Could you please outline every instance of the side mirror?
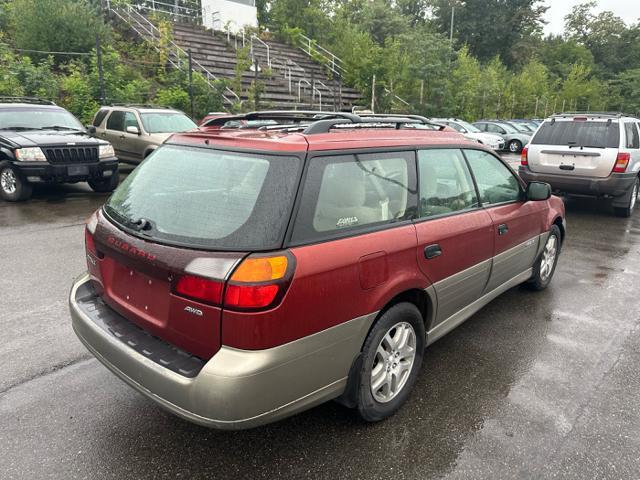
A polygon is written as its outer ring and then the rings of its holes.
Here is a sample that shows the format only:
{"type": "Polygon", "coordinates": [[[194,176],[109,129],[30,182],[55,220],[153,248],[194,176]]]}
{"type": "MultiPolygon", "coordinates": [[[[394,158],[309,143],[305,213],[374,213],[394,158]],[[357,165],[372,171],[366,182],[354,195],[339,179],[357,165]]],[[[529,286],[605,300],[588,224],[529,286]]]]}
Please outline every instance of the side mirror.
{"type": "Polygon", "coordinates": [[[140,131],[138,127],[134,126],[127,126],[126,128],[126,132],[132,134],[139,135],[140,133],[140,131]]]}
{"type": "Polygon", "coordinates": [[[86,127],[88,135],[95,135],[96,133],[96,127],[92,125],[87,125],[86,127]]]}
{"type": "Polygon", "coordinates": [[[533,181],[528,184],[526,192],[526,196],[527,200],[532,201],[543,201],[547,200],[551,197],[552,191],[551,187],[548,183],[542,182],[533,181]]]}

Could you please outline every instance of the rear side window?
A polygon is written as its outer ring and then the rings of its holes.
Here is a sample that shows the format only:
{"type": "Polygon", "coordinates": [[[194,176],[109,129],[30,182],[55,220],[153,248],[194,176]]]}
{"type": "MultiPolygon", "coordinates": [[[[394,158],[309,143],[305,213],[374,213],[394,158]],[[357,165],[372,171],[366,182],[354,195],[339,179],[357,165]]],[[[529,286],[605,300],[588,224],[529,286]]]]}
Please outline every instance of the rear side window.
{"type": "Polygon", "coordinates": [[[108,113],[108,110],[104,109],[98,111],[95,117],[93,122],[93,126],[97,127],[101,125],[104,119],[108,113]]]}
{"type": "Polygon", "coordinates": [[[504,134],[506,133],[505,129],[497,125],[493,124],[487,124],[486,131],[493,133],[504,134]]]}
{"type": "Polygon", "coordinates": [[[486,152],[478,150],[465,150],[465,154],[467,158],[476,181],[481,200],[484,205],[490,205],[517,201],[521,199],[521,190],[520,185],[514,174],[499,160],[492,155],[486,152]]]}
{"type": "Polygon", "coordinates": [[[531,141],[532,144],[602,148],[619,148],[620,131],[618,123],[603,121],[557,121],[553,122],[545,121],[531,141]]]}
{"type": "Polygon", "coordinates": [[[478,201],[473,181],[461,151],[457,149],[434,149],[418,151],[418,165],[420,192],[420,217],[425,218],[453,213],[478,207],[478,201]]]}
{"type": "Polygon", "coordinates": [[[107,202],[105,210],[114,221],[135,230],[135,222],[140,219],[147,219],[153,227],[144,234],[158,241],[217,250],[259,250],[280,248],[293,201],[293,196],[299,181],[300,160],[296,157],[257,155],[171,145],[159,148],[129,175],[107,202]]]}
{"type": "Polygon", "coordinates": [[[107,121],[107,125],[106,127],[108,130],[123,131],[125,130],[124,126],[125,112],[121,111],[113,111],[109,117],[107,121]]]}
{"type": "Polygon", "coordinates": [[[640,138],[636,124],[632,123],[625,123],[626,143],[626,148],[635,149],[640,148],[640,138]]]}
{"type": "Polygon", "coordinates": [[[311,158],[302,200],[293,231],[293,243],[300,243],[335,236],[340,236],[355,229],[387,224],[410,218],[415,214],[415,185],[414,152],[396,152],[394,153],[361,154],[311,158]]]}

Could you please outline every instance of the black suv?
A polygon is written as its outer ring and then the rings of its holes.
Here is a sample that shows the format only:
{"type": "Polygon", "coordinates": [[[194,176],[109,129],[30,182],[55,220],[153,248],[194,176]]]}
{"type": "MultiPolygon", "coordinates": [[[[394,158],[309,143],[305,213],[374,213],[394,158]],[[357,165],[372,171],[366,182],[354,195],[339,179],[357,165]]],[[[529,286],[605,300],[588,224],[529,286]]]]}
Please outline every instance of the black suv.
{"type": "Polygon", "coordinates": [[[49,101],[24,97],[0,97],[0,196],[6,201],[18,201],[27,199],[31,196],[33,183],[74,183],[86,180],[95,192],[110,192],[118,186],[118,162],[112,146],[108,142],[91,138],[84,127],[71,113],[49,101]]]}

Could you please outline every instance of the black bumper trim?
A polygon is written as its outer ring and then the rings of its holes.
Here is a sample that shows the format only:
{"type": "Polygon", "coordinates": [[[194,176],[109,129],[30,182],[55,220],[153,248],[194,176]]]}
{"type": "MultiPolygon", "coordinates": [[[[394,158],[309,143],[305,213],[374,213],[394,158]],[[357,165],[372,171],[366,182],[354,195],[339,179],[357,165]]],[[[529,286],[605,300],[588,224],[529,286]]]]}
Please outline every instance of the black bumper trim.
{"type": "Polygon", "coordinates": [[[536,181],[549,183],[554,191],[572,194],[598,196],[607,195],[615,197],[623,196],[628,193],[634,182],[637,177],[637,173],[614,173],[607,177],[603,178],[584,177],[533,172],[527,166],[520,166],[518,172],[521,178],[527,182],[536,181]]]}
{"type": "Polygon", "coordinates": [[[25,163],[16,161],[11,162],[13,167],[26,177],[33,176],[38,176],[45,182],[71,182],[105,178],[103,174],[106,171],[111,171],[112,175],[117,173],[118,169],[118,162],[116,158],[113,160],[104,160],[99,162],[86,164],[73,164],[55,165],[48,163],[25,163]],[[68,175],[68,171],[67,167],[76,167],[78,166],[84,166],[88,167],[89,175],[68,175]]]}
{"type": "Polygon", "coordinates": [[[152,335],[126,319],[109,307],[95,291],[89,281],[78,288],[75,299],[80,310],[95,324],[121,342],[157,364],[187,378],[195,378],[205,365],[206,361],[188,353],[152,335]]]}

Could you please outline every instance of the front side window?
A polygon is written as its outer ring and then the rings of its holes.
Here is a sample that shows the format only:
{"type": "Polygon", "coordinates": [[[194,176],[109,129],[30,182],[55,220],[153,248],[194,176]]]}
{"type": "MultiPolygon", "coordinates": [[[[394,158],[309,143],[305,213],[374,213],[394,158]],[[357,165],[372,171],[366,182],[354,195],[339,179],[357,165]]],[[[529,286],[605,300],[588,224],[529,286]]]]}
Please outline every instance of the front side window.
{"type": "Polygon", "coordinates": [[[501,127],[497,125],[493,124],[488,124],[487,127],[487,131],[489,132],[502,134],[506,134],[506,130],[501,127]]]}
{"type": "Polygon", "coordinates": [[[465,150],[465,154],[468,160],[477,184],[478,189],[483,205],[491,205],[517,201],[521,199],[521,188],[519,183],[515,176],[502,162],[492,155],[484,151],[478,150],[465,150]]]}
{"type": "Polygon", "coordinates": [[[635,123],[625,123],[626,141],[626,148],[635,149],[640,148],[640,138],[635,123]]]}
{"type": "Polygon", "coordinates": [[[296,157],[249,154],[174,145],[167,145],[159,148],[128,176],[107,202],[105,210],[114,222],[135,230],[136,222],[142,219],[148,220],[153,227],[145,234],[158,241],[211,249],[242,251],[280,248],[289,218],[294,196],[299,180],[300,160],[296,157]]]}
{"type": "Polygon", "coordinates": [[[361,154],[326,157],[318,157],[311,159],[301,205],[296,221],[293,234],[293,241],[297,243],[329,236],[341,235],[345,231],[400,221],[412,217],[415,213],[415,173],[413,167],[414,152],[398,152],[396,153],[361,154]]]}
{"type": "Polygon", "coordinates": [[[139,129],[139,125],[137,120],[135,114],[134,114],[130,112],[126,112],[124,118],[124,130],[126,131],[127,128],[131,126],[131,127],[135,127],[139,129]]]}
{"type": "Polygon", "coordinates": [[[473,181],[461,151],[457,149],[433,149],[418,151],[418,163],[420,194],[420,217],[425,218],[458,212],[478,207],[478,201],[473,181]]]}

